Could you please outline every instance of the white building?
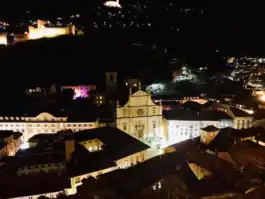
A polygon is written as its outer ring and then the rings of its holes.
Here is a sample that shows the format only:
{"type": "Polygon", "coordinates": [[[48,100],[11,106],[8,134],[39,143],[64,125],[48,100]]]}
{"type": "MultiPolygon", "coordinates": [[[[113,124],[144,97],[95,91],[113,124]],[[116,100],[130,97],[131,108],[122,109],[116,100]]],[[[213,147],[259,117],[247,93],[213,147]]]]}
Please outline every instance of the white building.
{"type": "Polygon", "coordinates": [[[118,128],[136,138],[150,145],[155,144],[155,145],[159,144],[166,139],[163,128],[162,111],[162,105],[155,104],[151,99],[151,95],[139,89],[136,93],[130,94],[128,102],[122,107],[117,107],[117,117],[116,124],[118,128]]]}
{"type": "Polygon", "coordinates": [[[200,132],[202,128],[213,125],[214,126],[218,128],[233,127],[233,119],[229,117],[229,116],[222,112],[212,111],[205,111],[200,113],[188,111],[173,111],[164,117],[168,118],[167,119],[167,140],[169,145],[177,143],[188,139],[195,138],[200,136],[200,132]]]}
{"type": "Polygon", "coordinates": [[[23,133],[22,141],[25,143],[29,138],[37,134],[44,133],[55,133],[59,131],[70,129],[74,132],[76,132],[82,130],[90,129],[98,127],[97,126],[97,120],[83,122],[85,121],[74,121],[70,120],[67,116],[61,117],[55,117],[52,115],[46,112],[40,114],[35,117],[15,117],[17,116],[11,117],[0,117],[0,130],[10,130],[23,133]]]}
{"type": "Polygon", "coordinates": [[[232,105],[216,103],[212,105],[211,109],[221,111],[219,112],[224,112],[232,118],[233,118],[233,128],[238,129],[243,129],[252,128],[253,116],[254,111],[249,110],[245,108],[237,108],[233,105],[232,105]]]}

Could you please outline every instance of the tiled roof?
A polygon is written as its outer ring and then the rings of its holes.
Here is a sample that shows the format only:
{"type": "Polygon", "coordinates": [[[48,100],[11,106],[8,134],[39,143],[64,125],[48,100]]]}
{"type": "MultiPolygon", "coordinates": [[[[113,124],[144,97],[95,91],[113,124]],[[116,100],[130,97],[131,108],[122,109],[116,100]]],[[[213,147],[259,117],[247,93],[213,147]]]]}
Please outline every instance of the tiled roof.
{"type": "Polygon", "coordinates": [[[72,160],[70,168],[70,175],[77,175],[91,172],[111,167],[116,166],[115,161],[136,153],[143,151],[149,148],[149,146],[143,143],[124,132],[116,128],[108,127],[102,127],[104,128],[99,128],[88,130],[81,131],[74,134],[66,139],[74,139],[77,143],[82,141],[91,140],[97,139],[104,143],[103,150],[96,152],[90,152],[84,147],[82,145],[76,144],[76,148],[74,153],[72,155],[72,160]]]}
{"type": "Polygon", "coordinates": [[[229,132],[225,131],[222,131],[222,128],[217,135],[206,147],[211,150],[213,151],[220,152],[227,152],[232,148],[234,141],[231,136],[229,132]]]}
{"type": "Polygon", "coordinates": [[[232,119],[226,113],[217,111],[209,111],[211,110],[203,111],[197,111],[199,112],[193,111],[187,111],[179,109],[170,111],[164,113],[164,117],[169,120],[188,120],[193,121],[218,121],[222,119],[232,119]]]}
{"type": "Polygon", "coordinates": [[[105,147],[107,147],[103,150],[107,150],[114,155],[116,160],[123,157],[145,150],[149,148],[149,146],[143,143],[131,136],[117,128],[109,127],[104,127],[100,128],[96,128],[94,129],[81,131],[74,134],[73,137],[76,141],[83,141],[88,140],[97,139],[104,143],[105,147]]]}
{"type": "Polygon", "coordinates": [[[5,179],[4,180],[1,176],[0,189],[0,199],[13,198],[22,198],[26,196],[37,195],[61,191],[63,191],[63,190],[71,187],[70,180],[61,176],[57,175],[54,175],[46,174],[36,177],[37,176],[17,177],[9,177],[5,179]]]}
{"type": "Polygon", "coordinates": [[[0,140],[3,139],[7,138],[13,135],[13,131],[0,131],[0,140]]]}
{"type": "Polygon", "coordinates": [[[239,109],[238,108],[230,107],[230,109],[236,118],[237,117],[253,117],[251,115],[246,112],[239,109]]]}
{"type": "Polygon", "coordinates": [[[202,130],[206,132],[212,132],[221,130],[212,125],[205,127],[200,130],[202,130]]]}

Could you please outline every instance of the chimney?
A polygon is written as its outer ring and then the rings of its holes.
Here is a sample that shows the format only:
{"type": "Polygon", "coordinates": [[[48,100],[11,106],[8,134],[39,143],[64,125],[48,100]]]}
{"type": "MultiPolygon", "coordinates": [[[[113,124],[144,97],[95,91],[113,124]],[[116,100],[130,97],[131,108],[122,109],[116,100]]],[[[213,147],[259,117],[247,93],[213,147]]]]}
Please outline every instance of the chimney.
{"type": "Polygon", "coordinates": [[[71,156],[72,154],[75,150],[75,140],[65,140],[65,159],[67,162],[71,160],[71,156]]]}

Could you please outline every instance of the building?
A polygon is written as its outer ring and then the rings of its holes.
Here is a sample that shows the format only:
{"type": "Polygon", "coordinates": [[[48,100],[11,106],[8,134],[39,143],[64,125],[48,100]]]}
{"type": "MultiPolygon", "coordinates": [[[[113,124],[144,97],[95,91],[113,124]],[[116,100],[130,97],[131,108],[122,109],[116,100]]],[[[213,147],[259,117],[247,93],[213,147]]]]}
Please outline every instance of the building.
{"type": "Polygon", "coordinates": [[[19,132],[22,132],[23,136],[22,137],[22,143],[26,143],[28,139],[37,134],[42,133],[55,133],[59,131],[70,129],[75,132],[82,130],[96,128],[97,126],[97,118],[86,118],[86,120],[77,119],[73,117],[62,116],[56,117],[46,112],[43,112],[36,116],[27,116],[19,117],[15,116],[11,117],[0,117],[0,130],[7,130],[19,132]]]}
{"type": "Polygon", "coordinates": [[[233,118],[233,122],[234,124],[233,128],[238,129],[251,128],[252,126],[253,118],[253,114],[246,109],[241,109],[234,107],[236,106],[231,105],[215,103],[211,108],[211,109],[220,111],[224,112],[228,115],[233,118]]]}
{"type": "Polygon", "coordinates": [[[13,34],[13,33],[9,35],[6,33],[0,34],[0,45],[7,45],[25,41],[30,40],[32,40],[44,38],[51,38],[64,35],[75,35],[76,33],[76,29],[74,25],[70,24],[67,25],[63,27],[59,26],[52,26],[49,22],[41,20],[37,20],[36,24],[36,28],[35,26],[28,26],[28,30],[26,32],[18,34],[13,34]],[[9,40],[11,39],[12,41],[9,40]]]}
{"type": "Polygon", "coordinates": [[[11,160],[8,165],[19,174],[19,177],[6,175],[1,175],[0,190],[0,198],[15,198],[36,199],[41,195],[54,198],[60,193],[67,195],[76,194],[76,187],[82,185],[82,180],[87,178],[94,177],[120,169],[126,169],[132,166],[147,160],[147,152],[150,148],[149,146],[116,128],[106,127],[82,131],[72,134],[63,134],[63,136],[59,133],[53,136],[52,140],[50,135],[40,135],[36,136],[33,140],[38,141],[40,145],[23,151],[11,160]],[[9,189],[11,185],[18,186],[15,190],[9,189]],[[28,186],[28,183],[33,183],[32,186],[28,186]],[[55,141],[53,143],[46,140],[55,141]],[[40,136],[43,138],[37,138],[40,136]]]}
{"type": "Polygon", "coordinates": [[[19,150],[21,145],[21,141],[22,133],[10,131],[0,131],[0,158],[1,158],[5,156],[14,156],[18,150],[19,150]]]}
{"type": "Polygon", "coordinates": [[[169,145],[173,144],[190,139],[195,138],[200,136],[201,128],[203,128],[212,125],[218,128],[233,127],[233,119],[226,114],[226,113],[215,111],[203,111],[199,112],[180,110],[179,111],[175,110],[176,111],[171,111],[165,114],[164,115],[164,116],[167,120],[167,129],[166,127],[167,135],[167,141],[169,145]]]}
{"type": "Polygon", "coordinates": [[[5,45],[5,47],[8,43],[7,38],[7,34],[0,34],[0,45],[5,45]]]}
{"type": "Polygon", "coordinates": [[[16,174],[19,176],[23,176],[34,175],[44,173],[57,173],[62,172],[66,170],[66,165],[65,160],[63,155],[59,154],[55,154],[49,153],[42,154],[30,153],[32,154],[28,154],[23,157],[17,157],[13,162],[14,165],[16,165],[16,174]]]}
{"type": "Polygon", "coordinates": [[[38,87],[34,87],[36,88],[27,88],[25,89],[25,93],[26,95],[30,95],[43,94],[44,95],[46,91],[46,89],[44,88],[38,87]]]}
{"type": "Polygon", "coordinates": [[[201,129],[200,138],[201,142],[207,145],[216,137],[220,130],[221,129],[219,129],[212,125],[205,127],[201,129]]]}
{"type": "Polygon", "coordinates": [[[106,72],[105,75],[106,92],[110,97],[115,97],[112,95],[116,95],[117,90],[118,86],[118,76],[117,72],[106,72]]]}
{"type": "Polygon", "coordinates": [[[106,95],[102,93],[98,93],[94,95],[93,98],[94,104],[98,105],[96,106],[101,106],[105,105],[106,101],[106,95]]]}
{"type": "Polygon", "coordinates": [[[49,38],[56,37],[62,35],[75,35],[75,26],[73,25],[68,25],[65,27],[47,27],[48,22],[41,20],[37,20],[37,27],[29,26],[27,36],[29,40],[44,38],[44,37],[49,38]]]}
{"type": "Polygon", "coordinates": [[[131,88],[139,88],[139,87],[141,83],[139,79],[134,79],[128,78],[130,79],[126,79],[125,82],[125,86],[131,88]]]}
{"type": "Polygon", "coordinates": [[[118,128],[132,136],[146,143],[152,144],[157,143],[161,143],[166,138],[164,134],[163,126],[162,113],[162,105],[155,104],[151,99],[151,95],[139,89],[136,93],[130,94],[128,102],[123,106],[117,108],[117,115],[116,124],[118,128]]]}
{"type": "Polygon", "coordinates": [[[63,194],[67,196],[72,195],[76,193],[76,188],[71,186],[71,181],[64,176],[61,176],[53,174],[43,174],[37,177],[35,176],[9,176],[5,178],[1,178],[0,187],[0,198],[3,199],[9,198],[10,199],[37,199],[42,196],[50,198],[57,198],[58,194],[63,194]],[[13,186],[13,189],[9,188],[13,186]],[[29,185],[30,182],[30,187],[29,185]]]}

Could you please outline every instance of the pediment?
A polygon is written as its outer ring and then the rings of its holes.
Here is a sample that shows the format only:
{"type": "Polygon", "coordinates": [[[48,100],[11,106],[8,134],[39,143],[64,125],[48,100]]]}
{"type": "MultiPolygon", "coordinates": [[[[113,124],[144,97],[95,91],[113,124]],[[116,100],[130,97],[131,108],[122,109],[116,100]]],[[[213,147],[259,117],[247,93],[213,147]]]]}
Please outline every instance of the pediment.
{"type": "Polygon", "coordinates": [[[152,101],[151,96],[150,94],[141,90],[138,90],[138,91],[134,93],[130,96],[128,102],[122,107],[137,106],[158,106],[152,101]]]}

